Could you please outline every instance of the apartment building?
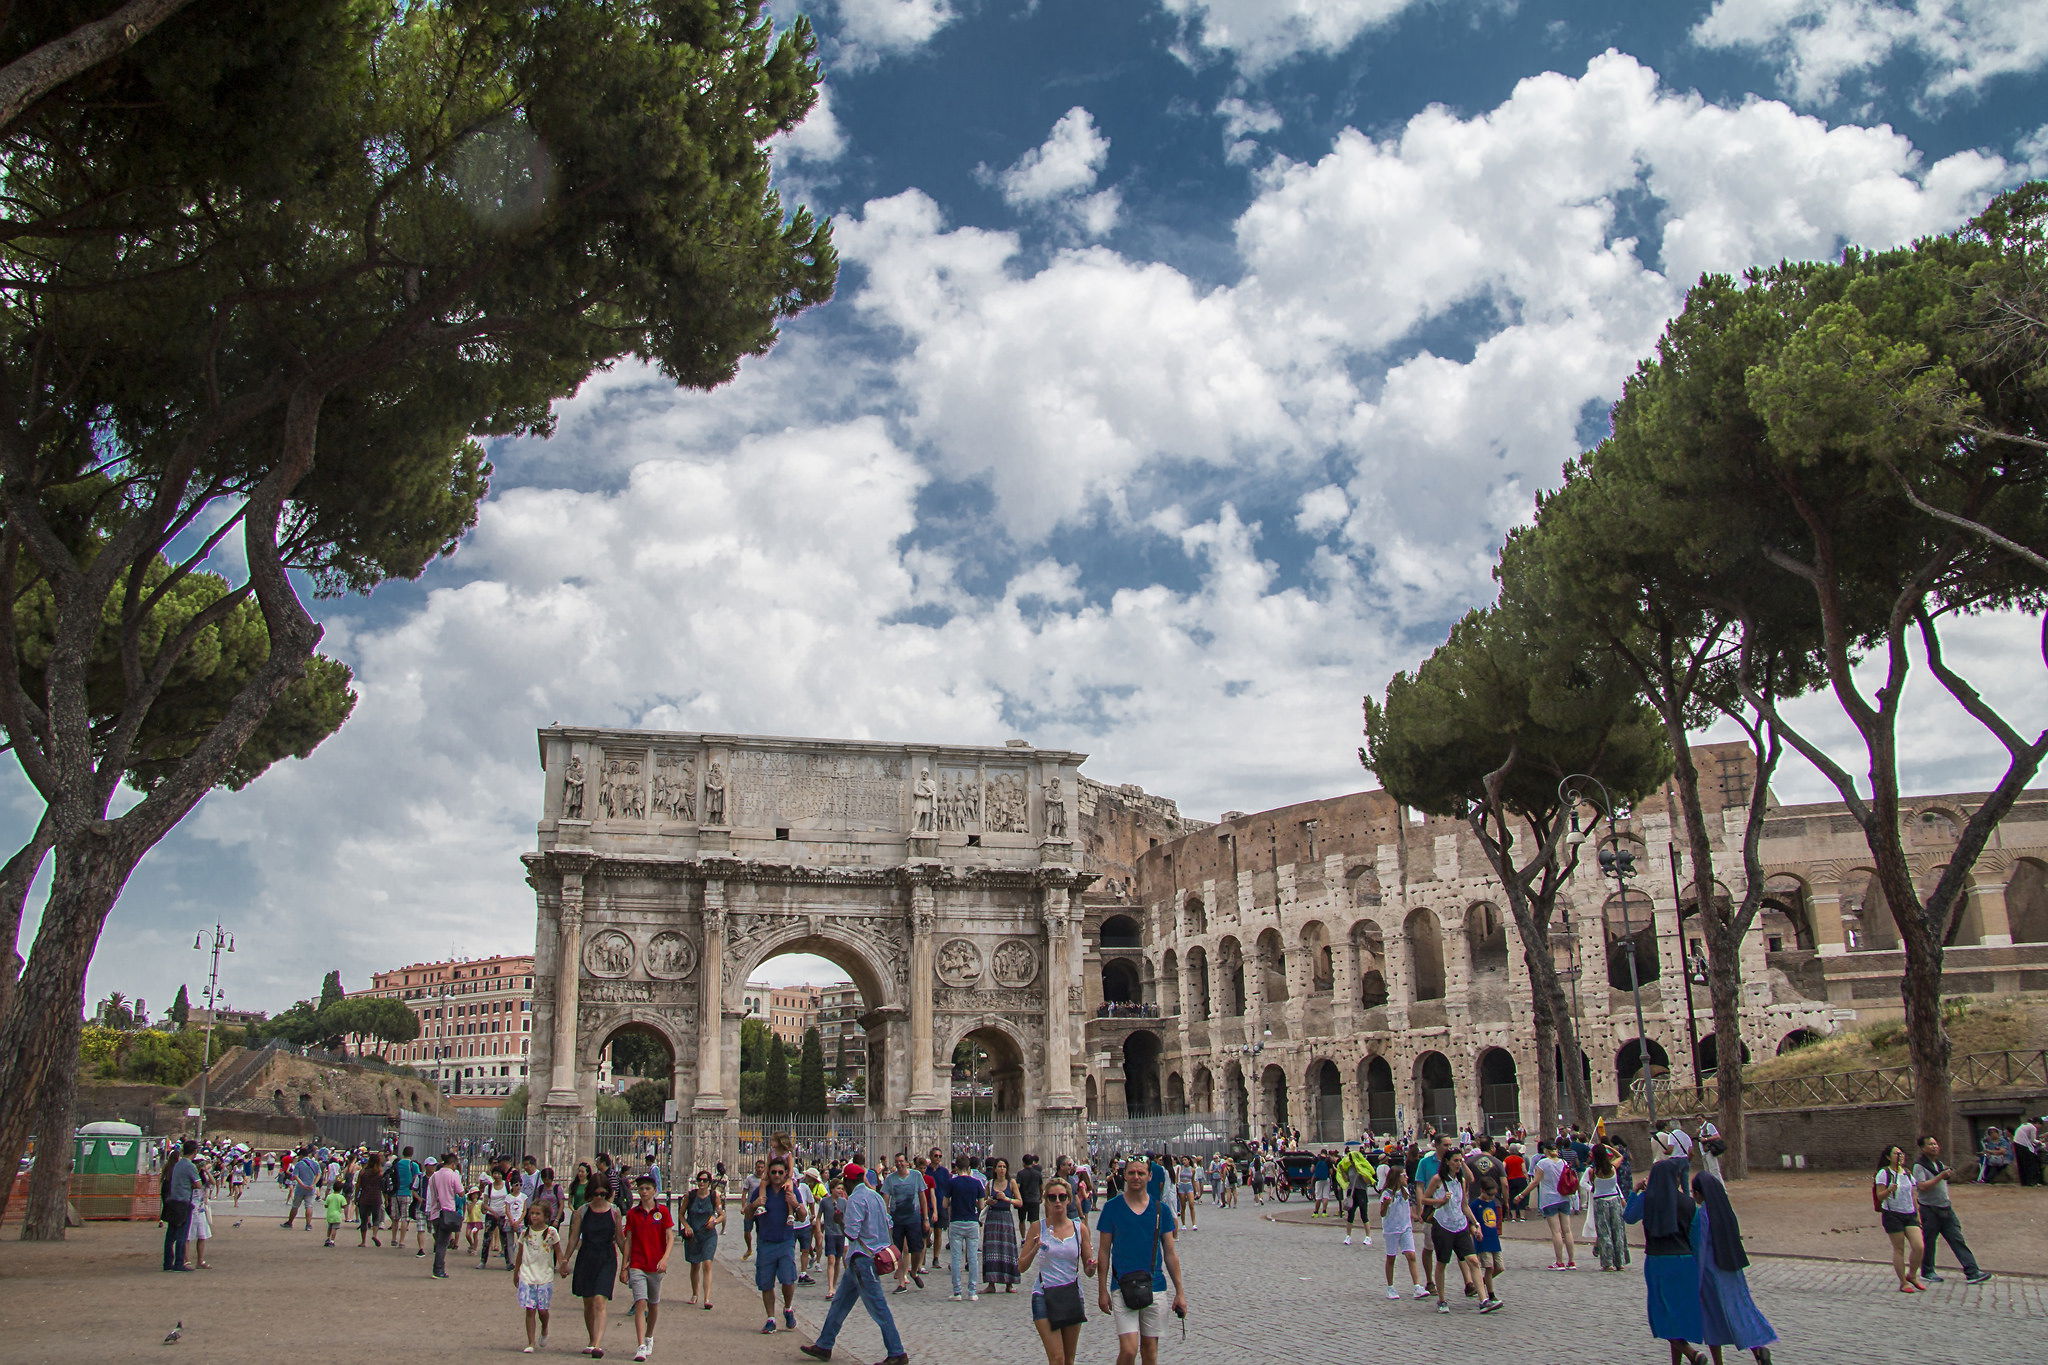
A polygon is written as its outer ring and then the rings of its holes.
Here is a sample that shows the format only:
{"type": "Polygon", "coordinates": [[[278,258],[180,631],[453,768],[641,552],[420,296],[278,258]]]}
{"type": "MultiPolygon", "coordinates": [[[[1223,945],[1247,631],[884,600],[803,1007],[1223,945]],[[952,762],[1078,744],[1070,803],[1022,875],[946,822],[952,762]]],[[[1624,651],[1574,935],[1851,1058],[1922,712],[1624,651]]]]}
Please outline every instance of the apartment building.
{"type": "Polygon", "coordinates": [[[392,997],[404,1001],[421,1019],[420,1037],[414,1042],[386,1049],[388,1060],[413,1067],[451,1096],[499,1097],[526,1082],[532,1031],[534,957],[530,954],[418,963],[373,975],[371,987],[350,995],[392,997]]]}

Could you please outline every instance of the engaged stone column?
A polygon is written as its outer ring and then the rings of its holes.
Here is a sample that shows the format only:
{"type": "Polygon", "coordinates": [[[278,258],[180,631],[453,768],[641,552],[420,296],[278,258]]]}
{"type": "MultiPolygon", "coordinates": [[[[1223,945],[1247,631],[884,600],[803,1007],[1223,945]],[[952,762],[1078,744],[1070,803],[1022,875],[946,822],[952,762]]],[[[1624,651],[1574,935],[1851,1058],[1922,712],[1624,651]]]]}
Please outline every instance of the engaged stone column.
{"type": "Polygon", "coordinates": [[[1046,940],[1044,972],[1047,1046],[1045,1104],[1048,1109],[1069,1109],[1078,1103],[1072,1084],[1072,1042],[1074,1015],[1070,996],[1073,926],[1069,916],[1070,894],[1064,879],[1050,880],[1041,887],[1041,904],[1046,940]]]}
{"type": "Polygon", "coordinates": [[[935,1109],[941,1104],[934,1083],[934,990],[933,939],[936,920],[936,893],[929,879],[914,874],[910,887],[911,948],[909,979],[910,1035],[910,1105],[911,1109],[935,1109]]]}
{"type": "Polygon", "coordinates": [[[1389,1031],[1397,1033],[1406,1031],[1412,990],[1410,983],[1411,970],[1410,949],[1405,929],[1389,927],[1384,934],[1385,975],[1388,989],[1387,1019],[1389,1031]]]}
{"type": "Polygon", "coordinates": [[[1848,948],[1841,910],[1842,901],[1848,888],[1837,885],[1830,887],[1817,887],[1810,889],[1809,900],[1817,955],[1824,958],[1844,955],[1848,948]]]}
{"type": "Polygon", "coordinates": [[[723,1018],[723,965],[726,931],[725,880],[708,877],[703,886],[703,923],[699,973],[697,1051],[696,1110],[722,1113],[726,1109],[722,1060],[723,1018]]]}
{"type": "Polygon", "coordinates": [[[558,1170],[572,1169],[576,1159],[582,1104],[577,1082],[576,1045],[580,990],[582,925],[586,874],[595,861],[592,856],[555,853],[550,859],[561,880],[556,953],[549,1089],[541,1108],[543,1149],[548,1163],[558,1170]]]}
{"type": "MultiPolygon", "coordinates": [[[[1336,946],[1336,967],[1332,984],[1334,1033],[1339,1037],[1349,1037],[1354,1030],[1361,991],[1360,951],[1355,938],[1348,931],[1336,946]]],[[[1353,1125],[1346,1131],[1359,1131],[1353,1125]]]]}

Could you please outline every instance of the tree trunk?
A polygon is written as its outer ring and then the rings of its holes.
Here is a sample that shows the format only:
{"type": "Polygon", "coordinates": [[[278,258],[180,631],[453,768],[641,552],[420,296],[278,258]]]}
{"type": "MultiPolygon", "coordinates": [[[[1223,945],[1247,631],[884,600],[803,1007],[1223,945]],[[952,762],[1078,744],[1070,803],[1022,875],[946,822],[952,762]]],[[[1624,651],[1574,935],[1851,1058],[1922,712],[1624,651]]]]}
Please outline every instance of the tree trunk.
{"type": "Polygon", "coordinates": [[[1948,1145],[1952,1140],[1952,1090],[1950,1070],[1952,1046],[1942,1015],[1943,950],[1939,941],[1921,925],[1914,925],[1913,934],[1920,942],[1907,942],[1902,992],[1915,1094],[1918,1134],[1936,1136],[1948,1145]]]}
{"type": "MultiPolygon", "coordinates": [[[[66,1236],[73,1154],[72,1133],[77,1080],[75,1067],[69,1069],[68,1082],[52,1077],[40,1089],[35,1110],[36,1163],[32,1172],[20,1239],[30,1241],[62,1241],[66,1236]]],[[[70,1051],[76,1057],[78,1025],[73,1024],[70,1051]]]]}
{"type": "Polygon", "coordinates": [[[1708,973],[1716,1048],[1717,1122],[1728,1151],[1719,1159],[1724,1179],[1735,1180],[1747,1177],[1745,1105],[1742,1092],[1743,1076],[1740,981],[1734,947],[1726,945],[1715,951],[1716,927],[1708,926],[1709,959],[1708,973]]]}
{"type": "Polygon", "coordinates": [[[1547,1132],[1553,1116],[1561,1112],[1558,1094],[1558,1056],[1559,1040],[1553,1003],[1540,991],[1532,990],[1533,1034],[1536,1057],[1538,1100],[1538,1121],[1535,1131],[1540,1135],[1547,1132]]]}
{"type": "Polygon", "coordinates": [[[52,888],[31,954],[0,1021],[0,1171],[15,1171],[41,1111],[33,1099],[47,1087],[71,1094],[75,1086],[86,971],[105,920],[141,853],[96,831],[59,844],[55,851],[52,888]]]}

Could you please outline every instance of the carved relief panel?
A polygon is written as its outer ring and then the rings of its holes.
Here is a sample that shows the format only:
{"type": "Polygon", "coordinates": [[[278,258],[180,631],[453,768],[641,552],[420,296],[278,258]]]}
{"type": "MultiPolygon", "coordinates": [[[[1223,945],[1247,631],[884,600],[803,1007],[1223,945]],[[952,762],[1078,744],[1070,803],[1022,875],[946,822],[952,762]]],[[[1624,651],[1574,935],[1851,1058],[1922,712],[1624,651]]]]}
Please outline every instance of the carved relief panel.
{"type": "Polygon", "coordinates": [[[1033,944],[1021,939],[1009,939],[999,944],[992,955],[992,974],[996,982],[1003,986],[1017,988],[1028,986],[1036,979],[1039,969],[1038,951],[1033,944]]]}
{"type": "Polygon", "coordinates": [[[798,827],[889,831],[902,828],[907,762],[901,757],[822,752],[737,750],[732,753],[729,797],[730,824],[757,827],[798,827]]]}
{"type": "Polygon", "coordinates": [[[953,987],[969,986],[980,979],[983,969],[982,951],[971,941],[964,938],[952,938],[939,947],[935,960],[937,973],[942,981],[953,987]]]}
{"type": "Polygon", "coordinates": [[[633,941],[622,931],[609,929],[592,936],[586,944],[583,955],[584,970],[587,975],[603,978],[622,978],[631,971],[635,958],[633,941]]]}
{"type": "Polygon", "coordinates": [[[599,794],[599,817],[608,820],[643,820],[647,818],[646,755],[639,752],[613,753],[607,752],[602,760],[599,794]]]}
{"type": "Polygon", "coordinates": [[[673,823],[693,822],[696,817],[696,771],[694,755],[656,752],[654,763],[652,806],[655,819],[673,823]]]}
{"type": "Polygon", "coordinates": [[[937,798],[937,822],[940,832],[977,833],[982,831],[982,795],[979,769],[974,767],[942,766],[939,771],[937,798]]]}
{"type": "Polygon", "coordinates": [[[1029,789],[1027,775],[1023,769],[996,768],[988,770],[985,781],[984,814],[985,831],[991,833],[1027,833],[1029,829],[1029,789]]]}

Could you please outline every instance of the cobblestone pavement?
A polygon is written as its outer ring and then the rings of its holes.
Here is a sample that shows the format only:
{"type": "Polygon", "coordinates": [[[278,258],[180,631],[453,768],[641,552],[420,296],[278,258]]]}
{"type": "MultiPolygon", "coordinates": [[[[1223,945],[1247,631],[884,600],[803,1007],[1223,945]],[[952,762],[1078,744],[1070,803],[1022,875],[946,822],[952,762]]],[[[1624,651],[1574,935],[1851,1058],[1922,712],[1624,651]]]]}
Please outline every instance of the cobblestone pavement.
{"type": "MultiPolygon", "coordinates": [[[[1345,1247],[1322,1230],[1276,1224],[1247,1209],[1202,1211],[1200,1229],[1181,1238],[1192,1306],[1184,1341],[1170,1318],[1160,1360],[1178,1365],[1318,1364],[1385,1359],[1476,1361],[1511,1358],[1520,1365],[1667,1360],[1666,1350],[1647,1334],[1640,1274],[1556,1273],[1535,1269],[1536,1249],[1512,1244],[1499,1290],[1507,1309],[1485,1317],[1460,1296],[1449,1315],[1438,1315],[1432,1302],[1385,1300],[1379,1248],[1345,1247]]],[[[1919,1296],[1900,1296],[1888,1268],[1812,1260],[1758,1258],[1748,1272],[1753,1294],[1783,1339],[1777,1359],[1833,1365],[1957,1361],[1989,1365],[2043,1360],[2048,1333],[2048,1280],[2002,1277],[1977,1288],[1952,1280],[1919,1296]]],[[[1025,1292],[952,1304],[943,1268],[926,1288],[890,1298],[913,1358],[939,1365],[1043,1365],[1025,1292]]],[[[835,1357],[856,1362],[880,1359],[879,1334],[857,1308],[835,1347],[835,1357]]],[[[1088,1362],[1113,1359],[1114,1346],[1091,1301],[1080,1357],[1088,1362]]],[[[806,1291],[798,1306],[808,1341],[826,1307],[821,1291],[806,1291]]],[[[1406,1291],[1405,1266],[1396,1281],[1406,1291]]]]}

